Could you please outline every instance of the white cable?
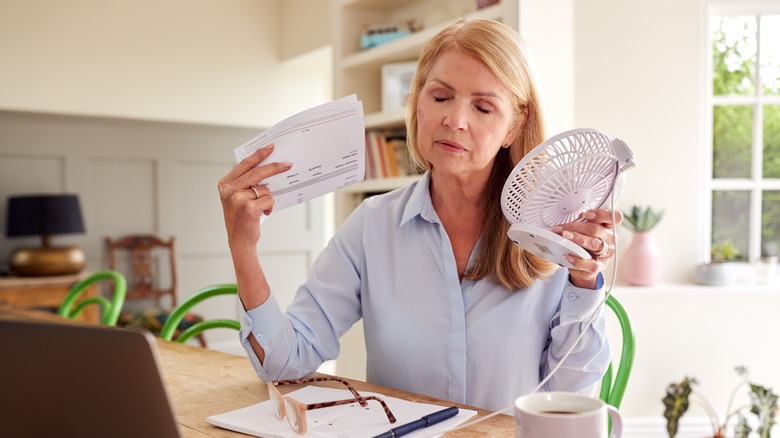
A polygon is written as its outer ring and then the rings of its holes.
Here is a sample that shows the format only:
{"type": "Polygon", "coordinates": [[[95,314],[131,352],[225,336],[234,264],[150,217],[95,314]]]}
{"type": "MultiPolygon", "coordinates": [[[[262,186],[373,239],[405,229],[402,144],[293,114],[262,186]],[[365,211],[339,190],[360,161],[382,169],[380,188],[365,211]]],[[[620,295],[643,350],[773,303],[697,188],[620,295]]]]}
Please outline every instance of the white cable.
{"type": "MultiPolygon", "coordinates": [[[[588,330],[611,294],[613,285],[614,285],[618,268],[618,234],[615,225],[615,210],[616,206],[615,193],[616,191],[614,187],[610,195],[614,242],[615,249],[613,269],[609,284],[605,288],[605,295],[603,299],[590,315],[584,329],[580,333],[575,340],[573,344],[566,352],[559,362],[547,375],[529,394],[532,394],[540,390],[544,384],[548,382],[574,350],[584,335],[588,330]]],[[[467,422],[445,432],[446,433],[467,428],[514,408],[514,404],[477,419],[467,422]]],[[[620,176],[619,162],[617,165],[616,181],[620,176]]],[[[437,434],[427,435],[420,438],[428,438],[441,435],[437,434]]]]}

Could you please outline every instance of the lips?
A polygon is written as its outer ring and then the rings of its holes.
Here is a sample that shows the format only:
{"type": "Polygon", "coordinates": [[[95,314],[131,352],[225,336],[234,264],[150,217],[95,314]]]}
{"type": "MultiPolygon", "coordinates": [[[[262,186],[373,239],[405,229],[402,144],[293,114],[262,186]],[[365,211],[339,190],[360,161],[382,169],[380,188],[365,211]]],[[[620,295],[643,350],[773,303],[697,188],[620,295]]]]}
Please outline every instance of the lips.
{"type": "Polygon", "coordinates": [[[435,142],[442,148],[446,150],[457,151],[466,151],[465,147],[456,142],[451,141],[447,140],[439,140],[435,142]]]}

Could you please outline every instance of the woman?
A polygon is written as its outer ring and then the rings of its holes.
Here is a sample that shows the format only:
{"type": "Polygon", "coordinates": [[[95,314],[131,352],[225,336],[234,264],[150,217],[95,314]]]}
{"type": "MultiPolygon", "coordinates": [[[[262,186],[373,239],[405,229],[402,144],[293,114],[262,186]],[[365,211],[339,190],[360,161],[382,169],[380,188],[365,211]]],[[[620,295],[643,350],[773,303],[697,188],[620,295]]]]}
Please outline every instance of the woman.
{"type": "MultiPolygon", "coordinates": [[[[510,406],[515,398],[533,390],[569,349],[604,296],[602,270],[613,255],[613,229],[622,219],[621,214],[599,209],[583,213],[583,220],[552,229],[594,254],[593,260],[569,259],[575,268],[566,270],[523,251],[506,236],[509,224],[503,216],[499,198],[505,180],[519,159],[545,139],[537,93],[520,38],[511,28],[490,20],[461,20],[439,33],[423,49],[409,95],[408,138],[412,156],[426,174],[408,187],[365,200],[344,223],[311,268],[310,278],[300,288],[285,315],[278,309],[255,252],[260,235],[259,215],[272,211],[273,197],[265,188],[254,186],[265,178],[291,169],[291,163],[273,163],[256,167],[273,148],[260,149],[218,182],[242,306],[241,338],[262,381],[302,377],[315,371],[323,361],[338,357],[340,336],[362,317],[367,349],[367,381],[493,410],[510,406]]],[[[594,393],[610,359],[602,311],[544,389],[594,393]]]]}

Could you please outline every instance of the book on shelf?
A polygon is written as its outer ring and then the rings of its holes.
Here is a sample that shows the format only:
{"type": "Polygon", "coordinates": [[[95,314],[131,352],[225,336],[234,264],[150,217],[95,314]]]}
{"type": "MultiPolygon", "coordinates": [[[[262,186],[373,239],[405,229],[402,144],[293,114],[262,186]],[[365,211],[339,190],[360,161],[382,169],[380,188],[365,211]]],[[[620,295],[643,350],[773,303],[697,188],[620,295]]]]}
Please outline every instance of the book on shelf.
{"type": "Polygon", "coordinates": [[[414,175],[418,173],[414,167],[407,147],[405,131],[401,130],[384,130],[372,129],[366,131],[366,179],[388,178],[414,175]]]}

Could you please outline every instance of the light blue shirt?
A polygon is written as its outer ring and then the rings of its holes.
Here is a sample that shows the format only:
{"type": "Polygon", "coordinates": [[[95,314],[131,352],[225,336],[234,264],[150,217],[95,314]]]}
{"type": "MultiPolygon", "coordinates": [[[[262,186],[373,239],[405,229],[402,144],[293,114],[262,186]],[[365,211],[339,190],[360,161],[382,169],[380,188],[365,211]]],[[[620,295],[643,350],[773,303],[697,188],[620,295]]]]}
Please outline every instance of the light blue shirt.
{"type": "MultiPolygon", "coordinates": [[[[241,340],[259,377],[264,381],[303,377],[315,371],[326,360],[335,359],[339,353],[339,337],[362,317],[367,351],[367,378],[369,382],[492,410],[507,408],[517,397],[533,390],[570,347],[604,297],[603,287],[597,291],[578,288],[569,283],[567,269],[560,268],[547,280],[538,280],[528,288],[511,291],[486,279],[460,282],[450,241],[432,205],[429,192],[429,173],[410,186],[366,199],[343,224],[314,263],[308,280],[299,288],[292,304],[282,313],[272,295],[263,305],[245,312],[241,306],[241,340]],[[248,342],[248,336],[254,336],[265,351],[264,365],[259,363],[248,342]]],[[[604,313],[602,309],[583,338],[543,389],[594,394],[611,358],[605,331],[604,313]]],[[[478,252],[479,243],[472,253],[470,265],[478,252]]]]}

